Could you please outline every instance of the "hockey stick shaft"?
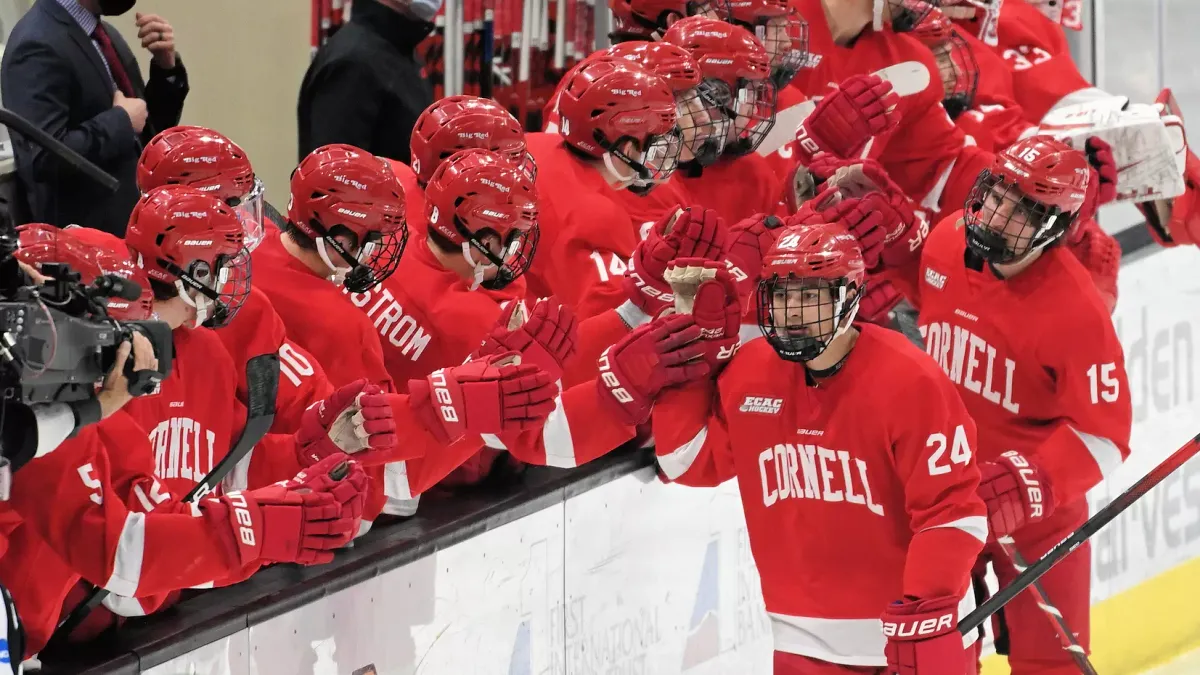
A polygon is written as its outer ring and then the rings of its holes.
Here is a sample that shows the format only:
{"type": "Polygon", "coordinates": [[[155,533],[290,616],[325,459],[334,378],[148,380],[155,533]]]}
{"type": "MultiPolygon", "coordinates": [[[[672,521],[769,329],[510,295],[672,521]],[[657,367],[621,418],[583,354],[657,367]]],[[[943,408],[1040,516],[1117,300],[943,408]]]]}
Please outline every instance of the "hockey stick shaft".
{"type": "Polygon", "coordinates": [[[1098,511],[1079,528],[1018,575],[1009,585],[999,591],[958,623],[958,631],[965,635],[976,629],[993,614],[1002,608],[1084,542],[1109,523],[1172,473],[1200,452],[1200,435],[1197,435],[1106,506],[1098,511]]]}
{"type": "MultiPolygon", "coordinates": [[[[1063,614],[1050,600],[1048,595],[1039,581],[1033,581],[1031,589],[1036,602],[1051,622],[1065,650],[1069,652],[1083,675],[1098,675],[1091,663],[1084,649],[1075,638],[1075,634],[1067,623],[1063,614]]],[[[998,539],[999,544],[1011,559],[1018,572],[1022,572],[1028,567],[1028,563],[1017,549],[1013,538],[1005,536],[998,539]]]]}
{"type": "MultiPolygon", "coordinates": [[[[279,378],[279,359],[275,353],[251,358],[246,364],[247,378],[247,419],[241,434],[231,449],[181,500],[186,503],[194,503],[202,499],[218,486],[259,441],[266,435],[274,421],[279,378]]],[[[78,605],[59,623],[48,644],[48,648],[56,646],[78,628],[111,592],[96,586],[83,601],[78,605]]]]}

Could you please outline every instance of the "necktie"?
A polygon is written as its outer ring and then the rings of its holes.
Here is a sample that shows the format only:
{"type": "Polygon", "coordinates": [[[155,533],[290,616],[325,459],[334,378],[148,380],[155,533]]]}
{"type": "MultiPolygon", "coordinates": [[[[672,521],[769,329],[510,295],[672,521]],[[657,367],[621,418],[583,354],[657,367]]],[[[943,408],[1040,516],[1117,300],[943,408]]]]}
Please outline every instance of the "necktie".
{"type": "Polygon", "coordinates": [[[124,96],[134,96],[132,84],[114,48],[113,44],[102,23],[98,23],[93,35],[107,64],[114,82],[124,96]]]}

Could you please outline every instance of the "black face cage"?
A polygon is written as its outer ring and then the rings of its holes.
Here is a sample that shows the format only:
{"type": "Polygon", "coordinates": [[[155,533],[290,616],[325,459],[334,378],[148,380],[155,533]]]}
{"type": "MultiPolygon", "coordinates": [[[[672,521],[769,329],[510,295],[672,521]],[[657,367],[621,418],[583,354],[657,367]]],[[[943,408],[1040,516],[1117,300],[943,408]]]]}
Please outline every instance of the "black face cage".
{"type": "Polygon", "coordinates": [[[1074,220],[1075,214],[1064,213],[1057,207],[1046,205],[1022,194],[1017,185],[985,169],[976,181],[968,196],[964,216],[967,244],[970,249],[991,264],[1006,264],[1019,260],[1035,250],[1052,244],[1064,235],[1074,220]]]}
{"type": "Polygon", "coordinates": [[[782,359],[795,362],[808,362],[820,356],[853,316],[866,285],[858,286],[846,278],[833,279],[786,277],[775,275],[761,281],[758,286],[758,324],[764,337],[782,359]]]}
{"type": "Polygon", "coordinates": [[[729,138],[725,145],[724,154],[730,156],[743,156],[754,152],[765,139],[773,127],[775,122],[777,91],[773,83],[768,80],[754,81],[742,79],[734,96],[731,92],[727,97],[728,102],[723,110],[732,123],[729,138]]]}
{"type": "Polygon", "coordinates": [[[940,0],[885,0],[890,4],[891,14],[891,30],[898,33],[910,32],[925,19],[932,10],[941,5],[940,0]]]}
{"type": "Polygon", "coordinates": [[[665,134],[648,136],[644,152],[642,141],[632,136],[623,136],[612,142],[607,141],[603,134],[597,129],[594,139],[602,148],[634,169],[637,175],[629,189],[637,194],[644,194],[658,184],[667,180],[678,169],[683,145],[683,136],[679,127],[675,126],[665,134]],[[640,159],[634,158],[632,154],[620,149],[628,144],[636,151],[644,156],[640,159]]]}
{"type": "Polygon", "coordinates": [[[355,233],[345,226],[337,225],[327,230],[316,220],[310,222],[310,226],[338,255],[350,268],[343,280],[343,286],[352,293],[364,293],[386,280],[397,268],[408,240],[408,228],[403,226],[389,233],[377,231],[371,232],[360,242],[355,233]],[[352,254],[335,238],[340,235],[350,237],[359,251],[358,255],[352,254]],[[370,247],[370,251],[366,253],[366,247],[370,247]]]}
{"type": "Polygon", "coordinates": [[[712,164],[722,155],[733,122],[725,114],[728,97],[728,87],[718,87],[712,80],[704,80],[699,85],[676,95],[677,117],[684,149],[691,153],[693,161],[705,167],[712,164]]]}
{"type": "Polygon", "coordinates": [[[250,295],[252,270],[250,251],[243,247],[234,255],[219,255],[214,266],[203,260],[195,260],[184,269],[168,260],[159,259],[158,263],[168,272],[177,277],[187,287],[195,290],[213,303],[211,314],[201,325],[207,328],[219,328],[229,324],[250,295]]]}
{"type": "Polygon", "coordinates": [[[506,287],[526,272],[531,265],[540,237],[540,228],[535,225],[528,229],[513,229],[506,239],[502,239],[496,231],[489,228],[484,228],[477,232],[471,232],[457,215],[454,220],[455,228],[472,249],[476,251],[497,268],[497,274],[491,279],[480,282],[481,287],[490,290],[499,290],[506,287]],[[488,239],[499,240],[502,246],[499,256],[486,244],[488,239]]]}
{"type": "Polygon", "coordinates": [[[943,106],[953,121],[973,106],[979,79],[979,68],[972,49],[963,37],[956,31],[952,31],[950,40],[933,50],[944,90],[943,106]]]}
{"type": "Polygon", "coordinates": [[[809,24],[797,14],[762,19],[755,26],[745,26],[754,32],[755,36],[764,46],[771,59],[771,71],[770,80],[777,91],[788,85],[803,66],[808,56],[809,34],[809,24]],[[780,19],[787,22],[785,26],[772,28],[770,23],[774,19],[780,19]]]}

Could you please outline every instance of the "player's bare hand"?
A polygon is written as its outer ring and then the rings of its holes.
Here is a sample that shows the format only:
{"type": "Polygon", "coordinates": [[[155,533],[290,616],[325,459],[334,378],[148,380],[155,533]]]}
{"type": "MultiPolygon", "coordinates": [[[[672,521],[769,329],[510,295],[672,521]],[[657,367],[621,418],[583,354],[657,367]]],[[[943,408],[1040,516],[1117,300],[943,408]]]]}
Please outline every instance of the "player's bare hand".
{"type": "Polygon", "coordinates": [[[135,18],[135,24],[138,29],[138,37],[143,47],[152,53],[155,64],[164,69],[169,70],[174,68],[176,63],[176,54],[174,30],[167,20],[156,14],[148,14],[136,13],[135,18]]]}
{"type": "Polygon", "coordinates": [[[143,131],[148,115],[148,111],[145,100],[127,97],[118,90],[114,94],[114,99],[113,103],[114,107],[120,107],[126,112],[130,119],[134,131],[139,134],[143,131]]]}
{"type": "Polygon", "coordinates": [[[125,375],[125,366],[132,355],[134,372],[145,370],[157,370],[159,366],[152,344],[142,333],[134,331],[130,340],[123,342],[118,346],[113,367],[106,376],[100,391],[97,395],[97,399],[101,406],[102,419],[106,418],[124,406],[134,397],[130,390],[128,380],[125,375]]]}

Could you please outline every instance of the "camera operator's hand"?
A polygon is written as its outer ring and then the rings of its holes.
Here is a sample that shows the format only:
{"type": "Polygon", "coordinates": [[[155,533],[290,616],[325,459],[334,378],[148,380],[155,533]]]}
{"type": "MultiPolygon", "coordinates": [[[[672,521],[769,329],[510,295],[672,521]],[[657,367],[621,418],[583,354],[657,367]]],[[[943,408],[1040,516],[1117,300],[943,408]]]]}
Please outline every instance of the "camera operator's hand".
{"type": "Polygon", "coordinates": [[[101,406],[101,419],[107,418],[134,398],[129,389],[129,383],[124,373],[126,364],[132,352],[134,372],[145,370],[157,370],[159,365],[152,344],[146,336],[139,332],[133,330],[131,340],[123,342],[117,349],[114,366],[105,378],[103,385],[96,398],[101,406]]]}
{"type": "Polygon", "coordinates": [[[18,264],[34,285],[41,286],[43,284],[50,279],[39,272],[35,267],[26,263],[18,261],[18,264]]]}

